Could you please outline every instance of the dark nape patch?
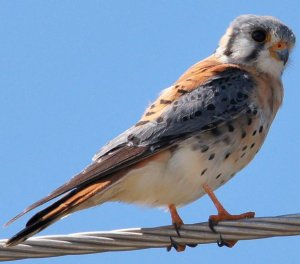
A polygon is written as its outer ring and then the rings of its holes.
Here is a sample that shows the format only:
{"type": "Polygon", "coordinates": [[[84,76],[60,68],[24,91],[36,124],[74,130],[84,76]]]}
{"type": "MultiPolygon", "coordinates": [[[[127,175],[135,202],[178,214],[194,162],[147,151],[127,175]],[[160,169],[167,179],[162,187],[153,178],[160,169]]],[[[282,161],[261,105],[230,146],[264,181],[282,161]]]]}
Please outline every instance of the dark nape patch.
{"type": "Polygon", "coordinates": [[[170,100],[161,99],[160,102],[160,104],[169,104],[173,102],[170,100]]]}
{"type": "Polygon", "coordinates": [[[154,112],[150,112],[152,111],[148,112],[147,111],[146,116],[150,116],[156,113],[154,112]]]}
{"type": "Polygon", "coordinates": [[[232,32],[231,36],[230,34],[230,39],[228,40],[226,48],[224,52],[225,55],[229,57],[230,56],[231,56],[233,52],[232,50],[237,34],[236,32],[232,32]]]}
{"type": "Polygon", "coordinates": [[[207,145],[203,145],[201,148],[201,152],[203,153],[207,151],[209,148],[207,145]]]}
{"type": "Polygon", "coordinates": [[[259,131],[259,133],[262,133],[263,129],[263,126],[260,126],[259,131]]]}
{"type": "Polygon", "coordinates": [[[215,154],[213,153],[209,156],[209,160],[213,160],[215,156],[215,154]]]}
{"type": "Polygon", "coordinates": [[[255,129],[252,134],[252,136],[255,136],[257,132],[255,129]]]}
{"type": "Polygon", "coordinates": [[[207,170],[207,168],[205,169],[201,172],[201,176],[203,176],[207,170]]]}
{"type": "Polygon", "coordinates": [[[137,127],[138,126],[144,125],[145,124],[149,122],[150,121],[140,121],[138,122],[137,122],[135,126],[137,127]]]}
{"type": "Polygon", "coordinates": [[[216,178],[216,179],[221,178],[219,177],[223,174],[221,173],[217,175],[216,178]]]}

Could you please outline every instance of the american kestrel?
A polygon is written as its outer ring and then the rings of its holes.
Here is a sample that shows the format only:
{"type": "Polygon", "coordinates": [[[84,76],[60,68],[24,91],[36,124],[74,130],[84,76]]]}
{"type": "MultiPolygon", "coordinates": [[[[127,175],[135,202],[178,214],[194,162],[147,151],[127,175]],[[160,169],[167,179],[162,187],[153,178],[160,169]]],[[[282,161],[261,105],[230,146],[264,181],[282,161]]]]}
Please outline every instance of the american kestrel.
{"type": "MultiPolygon", "coordinates": [[[[192,66],[170,87],[162,91],[157,100],[151,104],[137,123],[104,146],[94,157],[92,163],[79,174],[44,198],[34,203],[7,223],[9,224],[31,210],[55,198],[60,197],[57,201],[34,215],[27,223],[25,228],[7,241],[7,246],[16,245],[68,214],[110,201],[118,201],[155,207],[167,207],[170,211],[173,224],[177,231],[183,223],[175,208],[192,202],[206,194],[210,196],[217,208],[218,214],[209,218],[213,224],[221,220],[236,219],[255,216],[252,212],[239,215],[230,215],[222,206],[212,192],[229,180],[252,160],[262,145],[283,98],[283,90],[281,77],[291,51],[295,43],[295,36],[291,30],[276,18],[269,16],[241,15],[233,21],[222,38],[214,54],[192,66]]],[[[183,250],[184,246],[179,247],[173,243],[177,250],[183,250]]],[[[235,241],[229,241],[228,246],[234,245],[235,241]]]]}

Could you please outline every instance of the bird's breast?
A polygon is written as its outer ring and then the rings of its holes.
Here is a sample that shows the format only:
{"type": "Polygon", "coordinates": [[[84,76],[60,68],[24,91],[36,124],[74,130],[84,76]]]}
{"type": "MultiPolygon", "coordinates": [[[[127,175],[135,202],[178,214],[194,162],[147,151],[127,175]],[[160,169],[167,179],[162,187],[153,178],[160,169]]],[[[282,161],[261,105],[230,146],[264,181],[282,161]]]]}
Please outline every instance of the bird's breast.
{"type": "Polygon", "coordinates": [[[202,188],[203,184],[207,183],[214,189],[218,188],[230,179],[251,161],[260,148],[268,131],[269,127],[271,121],[269,117],[264,116],[262,111],[255,109],[253,111],[241,116],[233,122],[215,128],[195,135],[179,143],[168,150],[166,150],[137,165],[125,175],[118,185],[118,190],[115,194],[114,199],[115,200],[152,206],[165,206],[169,204],[174,204],[178,206],[189,203],[199,198],[205,194],[202,188]]]}

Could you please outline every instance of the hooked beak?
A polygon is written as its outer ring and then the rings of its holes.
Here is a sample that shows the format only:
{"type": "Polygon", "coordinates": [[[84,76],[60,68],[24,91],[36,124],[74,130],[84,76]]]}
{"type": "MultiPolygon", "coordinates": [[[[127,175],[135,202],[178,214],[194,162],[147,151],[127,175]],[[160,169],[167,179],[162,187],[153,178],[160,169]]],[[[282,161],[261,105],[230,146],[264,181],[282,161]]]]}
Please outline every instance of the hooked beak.
{"type": "Polygon", "coordinates": [[[284,66],[287,62],[289,57],[289,50],[287,49],[283,49],[285,50],[278,51],[276,52],[278,57],[281,61],[283,61],[284,66]]]}
{"type": "Polygon", "coordinates": [[[277,60],[282,61],[285,66],[287,62],[289,57],[289,49],[287,43],[283,42],[279,42],[277,43],[271,47],[269,49],[271,56],[277,60]]]}

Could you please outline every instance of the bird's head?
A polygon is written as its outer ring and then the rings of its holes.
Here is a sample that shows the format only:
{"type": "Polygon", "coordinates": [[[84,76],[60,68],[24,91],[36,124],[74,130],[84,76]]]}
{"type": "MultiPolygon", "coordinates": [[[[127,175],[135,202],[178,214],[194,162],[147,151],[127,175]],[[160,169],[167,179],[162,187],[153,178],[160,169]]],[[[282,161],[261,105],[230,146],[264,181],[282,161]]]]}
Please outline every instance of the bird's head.
{"type": "Polygon", "coordinates": [[[223,62],[243,65],[253,67],[262,72],[268,73],[276,77],[280,77],[288,60],[290,51],[291,51],[295,43],[295,36],[290,28],[289,28],[276,18],[269,16],[241,15],[234,20],[229,27],[223,37],[222,37],[215,55],[223,62]]]}

